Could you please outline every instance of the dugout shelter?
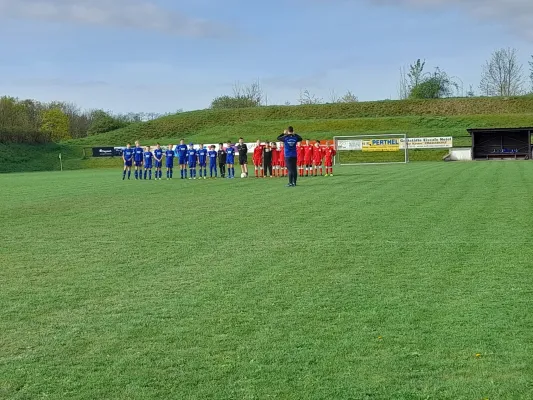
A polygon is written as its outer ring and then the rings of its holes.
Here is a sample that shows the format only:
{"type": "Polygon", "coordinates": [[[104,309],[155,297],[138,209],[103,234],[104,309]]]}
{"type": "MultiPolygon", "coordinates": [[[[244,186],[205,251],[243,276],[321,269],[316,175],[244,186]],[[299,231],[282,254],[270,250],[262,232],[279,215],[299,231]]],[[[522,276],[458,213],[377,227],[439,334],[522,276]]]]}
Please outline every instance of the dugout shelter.
{"type": "Polygon", "coordinates": [[[472,139],[472,156],[473,160],[508,159],[531,159],[531,153],[532,149],[531,142],[531,135],[533,131],[533,127],[526,127],[522,128],[495,128],[467,129],[472,139]]]}

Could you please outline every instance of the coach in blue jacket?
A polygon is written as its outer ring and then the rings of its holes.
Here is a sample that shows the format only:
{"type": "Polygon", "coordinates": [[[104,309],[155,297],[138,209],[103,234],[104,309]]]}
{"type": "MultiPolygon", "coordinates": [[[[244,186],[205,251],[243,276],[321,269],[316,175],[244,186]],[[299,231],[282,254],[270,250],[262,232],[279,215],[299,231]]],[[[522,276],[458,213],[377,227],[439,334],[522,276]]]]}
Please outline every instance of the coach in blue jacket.
{"type": "Polygon", "coordinates": [[[302,137],[295,133],[293,127],[289,126],[287,130],[281,135],[276,139],[279,141],[284,143],[284,154],[288,171],[289,183],[286,187],[295,187],[297,180],[297,150],[296,143],[302,141],[302,137]]]}

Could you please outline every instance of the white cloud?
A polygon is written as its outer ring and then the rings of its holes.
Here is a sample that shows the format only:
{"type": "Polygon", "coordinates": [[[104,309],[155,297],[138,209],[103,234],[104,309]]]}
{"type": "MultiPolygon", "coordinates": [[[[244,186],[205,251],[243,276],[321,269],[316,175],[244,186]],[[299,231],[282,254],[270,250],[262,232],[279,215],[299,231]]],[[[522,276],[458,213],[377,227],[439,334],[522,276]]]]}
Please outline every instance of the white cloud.
{"type": "Polygon", "coordinates": [[[533,41],[533,26],[530,21],[533,21],[533,0],[368,0],[378,5],[391,5],[395,6],[400,5],[415,7],[419,8],[452,7],[466,10],[473,17],[477,19],[497,22],[502,24],[509,28],[516,33],[528,40],[533,41]]]}
{"type": "Polygon", "coordinates": [[[195,37],[215,37],[225,35],[229,33],[227,28],[212,21],[194,18],[162,7],[151,1],[137,0],[0,0],[0,18],[18,18],[45,21],[64,22],[78,24],[104,26],[116,28],[139,29],[180,36],[195,37]]]}

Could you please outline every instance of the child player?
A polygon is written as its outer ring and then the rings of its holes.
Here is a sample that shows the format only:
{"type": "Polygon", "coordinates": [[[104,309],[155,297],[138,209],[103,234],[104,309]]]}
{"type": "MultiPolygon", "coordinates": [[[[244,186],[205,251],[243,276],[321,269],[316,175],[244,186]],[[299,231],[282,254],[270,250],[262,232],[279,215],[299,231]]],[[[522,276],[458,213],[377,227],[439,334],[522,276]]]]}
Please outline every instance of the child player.
{"type": "Polygon", "coordinates": [[[185,143],[184,139],[180,139],[180,143],[176,148],[176,155],[178,158],[178,162],[180,167],[180,171],[181,179],[186,179],[187,177],[187,153],[188,149],[186,144],[185,143]]]}
{"type": "Polygon", "coordinates": [[[301,142],[297,142],[297,164],[298,168],[299,176],[303,177],[304,175],[304,148],[301,144],[301,142]]]}
{"type": "Polygon", "coordinates": [[[331,142],[326,142],[326,147],[324,151],[324,161],[326,172],[326,177],[327,177],[329,173],[329,176],[333,176],[333,159],[336,154],[336,150],[334,148],[330,143],[331,142]]]}
{"type": "Polygon", "coordinates": [[[276,177],[280,176],[279,173],[279,154],[277,148],[277,146],[275,142],[271,142],[272,158],[272,163],[273,175],[276,177]]]}
{"type": "Polygon", "coordinates": [[[285,162],[284,149],[284,143],[280,141],[280,145],[278,149],[278,156],[280,173],[280,177],[288,176],[287,175],[287,170],[285,162]]]}
{"type": "Polygon", "coordinates": [[[235,168],[234,167],[235,161],[234,163],[236,150],[232,143],[230,139],[227,143],[226,153],[226,157],[227,173],[229,179],[234,179],[235,168]]]}
{"type": "Polygon", "coordinates": [[[146,181],[148,175],[150,181],[152,178],[152,174],[153,162],[152,164],[153,158],[153,154],[150,149],[150,146],[147,146],[145,151],[144,154],[144,178],[146,181]]]}
{"type": "Polygon", "coordinates": [[[155,177],[156,181],[157,179],[161,180],[162,174],[162,164],[163,152],[161,148],[159,143],[157,143],[156,148],[154,151],[155,167],[155,177]]]}
{"type": "Polygon", "coordinates": [[[199,177],[202,178],[206,179],[207,177],[207,158],[208,152],[206,148],[205,149],[203,144],[200,144],[200,146],[197,152],[198,156],[199,172],[199,177]],[[202,173],[203,170],[203,175],[202,173]]]}
{"type": "Polygon", "coordinates": [[[172,179],[173,173],[173,166],[175,154],[173,150],[173,145],[170,144],[167,149],[165,153],[166,161],[166,172],[167,180],[172,179]]]}
{"type": "Polygon", "coordinates": [[[215,145],[211,145],[210,147],[210,151],[208,153],[210,169],[210,178],[216,178],[217,176],[217,152],[215,149],[215,145]]]}
{"type": "Polygon", "coordinates": [[[263,145],[262,147],[261,142],[258,138],[256,145],[253,152],[253,161],[255,173],[255,177],[258,178],[263,176],[262,159],[263,149],[263,145]]]}
{"type": "Polygon", "coordinates": [[[221,178],[225,178],[226,160],[226,152],[223,146],[223,143],[219,143],[219,149],[217,153],[219,166],[221,178]]]}
{"type": "Polygon", "coordinates": [[[133,154],[135,169],[135,179],[142,179],[142,167],[144,154],[144,150],[140,145],[139,141],[134,142],[136,146],[134,149],[134,156],[133,154]]]}
{"type": "Polygon", "coordinates": [[[323,153],[322,149],[320,145],[320,141],[316,140],[314,147],[313,156],[313,160],[314,176],[318,176],[318,170],[320,170],[320,176],[323,176],[323,170],[322,165],[323,153]]]}
{"type": "Polygon", "coordinates": [[[303,146],[304,148],[304,153],[305,175],[307,176],[312,175],[312,171],[313,155],[313,147],[310,143],[309,139],[307,139],[305,145],[303,146]]]}
{"type": "Polygon", "coordinates": [[[124,180],[126,176],[126,172],[127,170],[128,180],[130,179],[132,162],[133,156],[133,149],[131,149],[131,146],[129,142],[123,152],[122,157],[124,162],[123,177],[122,179],[124,180]]]}
{"type": "Polygon", "coordinates": [[[190,172],[190,176],[189,179],[196,179],[196,175],[197,155],[197,151],[198,150],[194,149],[194,146],[192,142],[189,144],[189,148],[187,152],[188,163],[190,172]]]}

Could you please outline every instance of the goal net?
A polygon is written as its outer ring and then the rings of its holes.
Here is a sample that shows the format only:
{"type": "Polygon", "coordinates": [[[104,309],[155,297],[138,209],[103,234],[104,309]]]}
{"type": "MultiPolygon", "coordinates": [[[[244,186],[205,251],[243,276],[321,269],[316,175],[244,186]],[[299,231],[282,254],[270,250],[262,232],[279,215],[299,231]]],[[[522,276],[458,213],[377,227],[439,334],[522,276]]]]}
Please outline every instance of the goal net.
{"type": "Polygon", "coordinates": [[[406,163],[409,161],[408,156],[408,139],[406,134],[374,134],[370,135],[338,136],[334,137],[335,148],[337,152],[335,159],[335,165],[351,165],[374,164],[406,163]]]}

